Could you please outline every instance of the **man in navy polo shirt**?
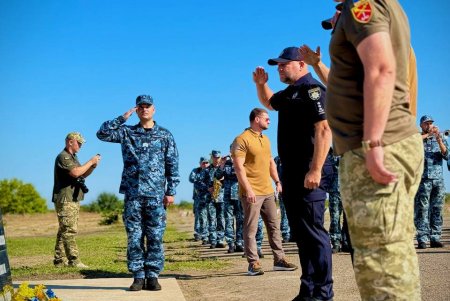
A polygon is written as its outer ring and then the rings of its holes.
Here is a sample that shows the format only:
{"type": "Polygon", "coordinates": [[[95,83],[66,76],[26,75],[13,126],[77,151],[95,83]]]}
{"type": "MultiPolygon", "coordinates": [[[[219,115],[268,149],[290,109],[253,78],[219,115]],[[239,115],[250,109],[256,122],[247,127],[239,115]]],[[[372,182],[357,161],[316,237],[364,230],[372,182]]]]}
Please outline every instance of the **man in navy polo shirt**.
{"type": "Polygon", "coordinates": [[[312,77],[297,47],[288,47],[282,51],[278,58],[268,59],[268,65],[278,65],[280,81],[289,85],[285,90],[273,93],[267,84],[268,76],[263,67],[257,67],[253,74],[259,100],[268,110],[277,110],[279,115],[278,126],[278,152],[283,165],[283,173],[281,179],[285,204],[292,236],[297,242],[302,270],[300,290],[299,295],[293,300],[333,300],[333,288],[330,239],[324,225],[324,215],[327,183],[322,175],[332,172],[331,162],[326,161],[331,142],[331,132],[325,116],[325,87],[312,77]],[[303,147],[293,148],[294,139],[303,147]]]}

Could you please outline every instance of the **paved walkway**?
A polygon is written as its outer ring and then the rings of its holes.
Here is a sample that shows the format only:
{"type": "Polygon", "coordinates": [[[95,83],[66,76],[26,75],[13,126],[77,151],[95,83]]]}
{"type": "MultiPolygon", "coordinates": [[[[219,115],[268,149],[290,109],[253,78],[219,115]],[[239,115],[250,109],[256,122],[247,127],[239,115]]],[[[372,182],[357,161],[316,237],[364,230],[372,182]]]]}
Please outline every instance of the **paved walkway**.
{"type": "MultiPolygon", "coordinates": [[[[63,301],[139,301],[145,300],[160,301],[186,301],[175,278],[158,278],[162,287],[162,291],[145,291],[133,292],[127,291],[133,279],[129,278],[100,278],[98,279],[76,279],[54,280],[40,280],[36,282],[29,282],[30,287],[40,284],[45,284],[47,288],[52,289],[56,295],[63,301]]],[[[21,282],[14,282],[16,288],[21,282]]]]}

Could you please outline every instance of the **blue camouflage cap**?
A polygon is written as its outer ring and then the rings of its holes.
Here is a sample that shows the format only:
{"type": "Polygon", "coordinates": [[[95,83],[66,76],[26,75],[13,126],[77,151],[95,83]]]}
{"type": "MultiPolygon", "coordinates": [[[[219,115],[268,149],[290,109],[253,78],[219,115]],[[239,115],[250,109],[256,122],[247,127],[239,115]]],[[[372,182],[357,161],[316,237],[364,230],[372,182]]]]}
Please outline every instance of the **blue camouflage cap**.
{"type": "Polygon", "coordinates": [[[153,98],[149,95],[139,95],[136,99],[136,106],[138,106],[142,104],[153,105],[153,98]]]}
{"type": "Polygon", "coordinates": [[[276,65],[279,63],[284,63],[292,61],[299,61],[303,60],[303,56],[300,54],[299,49],[298,47],[286,47],[281,53],[278,58],[269,59],[268,62],[269,65],[276,65]]]}
{"type": "Polygon", "coordinates": [[[212,157],[216,158],[220,158],[221,156],[221,152],[217,150],[212,150],[211,155],[212,157]]]}
{"type": "Polygon", "coordinates": [[[201,156],[203,157],[200,157],[200,163],[207,162],[209,162],[209,158],[205,156],[201,156]]]}
{"type": "Polygon", "coordinates": [[[425,123],[423,122],[427,122],[429,121],[434,122],[433,118],[429,115],[425,115],[421,117],[420,120],[420,124],[425,123]]]}

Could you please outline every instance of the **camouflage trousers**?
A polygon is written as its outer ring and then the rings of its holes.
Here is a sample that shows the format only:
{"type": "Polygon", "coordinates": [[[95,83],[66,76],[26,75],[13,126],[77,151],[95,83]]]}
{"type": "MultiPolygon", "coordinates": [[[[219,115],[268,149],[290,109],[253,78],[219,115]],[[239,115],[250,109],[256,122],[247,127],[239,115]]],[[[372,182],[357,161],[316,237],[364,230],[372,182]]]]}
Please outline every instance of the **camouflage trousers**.
{"type": "Polygon", "coordinates": [[[194,219],[194,236],[196,237],[200,237],[202,232],[200,221],[199,212],[199,201],[198,199],[194,199],[193,207],[194,219]]]}
{"type": "Polygon", "coordinates": [[[330,240],[333,246],[340,246],[342,237],[341,221],[341,217],[343,209],[340,192],[329,192],[329,205],[330,223],[329,232],[330,240]]]}
{"type": "Polygon", "coordinates": [[[79,263],[79,253],[75,238],[77,233],[80,203],[71,201],[55,201],[55,209],[57,214],[59,227],[58,230],[55,247],[54,264],[66,263],[71,264],[75,264],[79,263]]]}
{"type": "Polygon", "coordinates": [[[256,240],[257,250],[261,250],[262,246],[263,239],[264,237],[263,226],[264,226],[262,217],[260,216],[259,215],[257,230],[255,237],[256,240]]]}
{"type": "Polygon", "coordinates": [[[158,277],[164,266],[164,256],[163,237],[166,226],[166,213],[161,200],[153,197],[131,197],[125,196],[123,219],[124,224],[127,234],[128,241],[127,248],[127,262],[128,270],[133,273],[133,278],[141,278],[158,277]]]}
{"type": "Polygon", "coordinates": [[[203,231],[200,233],[202,241],[206,241],[211,244],[217,244],[217,231],[216,233],[217,224],[216,209],[213,202],[210,200],[204,200],[202,199],[199,203],[198,211],[200,224],[200,229],[203,231]]]}
{"type": "Polygon", "coordinates": [[[225,220],[225,206],[224,202],[214,202],[214,205],[216,209],[216,214],[217,222],[216,220],[217,227],[216,225],[217,241],[218,243],[222,243],[224,241],[225,237],[225,229],[226,225],[225,220]]]}
{"type": "Polygon", "coordinates": [[[415,199],[415,213],[414,220],[417,231],[417,242],[427,242],[430,240],[435,242],[441,239],[443,220],[442,212],[445,195],[444,179],[422,179],[417,193],[415,199]]]}
{"type": "Polygon", "coordinates": [[[280,229],[282,236],[283,240],[288,241],[289,241],[290,237],[290,229],[285,207],[284,202],[280,193],[279,201],[279,205],[281,217],[280,224],[280,229]]]}
{"type": "Polygon", "coordinates": [[[417,255],[413,243],[415,231],[413,217],[414,199],[423,170],[423,158],[424,154],[422,140],[418,133],[398,142],[384,147],[384,164],[387,169],[395,173],[398,178],[398,182],[387,185],[382,185],[373,181],[365,166],[365,158],[361,148],[346,152],[341,159],[340,167],[341,193],[345,212],[347,216],[349,230],[354,250],[354,272],[361,296],[363,301],[370,300],[421,300],[419,271],[417,255]]]}
{"type": "Polygon", "coordinates": [[[238,199],[231,199],[224,197],[225,211],[225,239],[228,245],[233,245],[243,246],[243,212],[241,204],[238,199]]]}

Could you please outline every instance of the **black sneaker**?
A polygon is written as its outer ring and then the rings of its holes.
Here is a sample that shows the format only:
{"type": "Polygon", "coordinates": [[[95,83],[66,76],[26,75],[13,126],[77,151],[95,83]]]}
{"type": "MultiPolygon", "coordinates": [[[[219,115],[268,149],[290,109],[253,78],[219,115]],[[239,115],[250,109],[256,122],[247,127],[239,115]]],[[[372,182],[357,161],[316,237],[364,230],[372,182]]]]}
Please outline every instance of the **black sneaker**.
{"type": "Polygon", "coordinates": [[[418,245],[418,249],[426,249],[427,247],[427,246],[426,242],[419,242],[418,245]]]}
{"type": "Polygon", "coordinates": [[[149,277],[151,278],[146,278],[146,281],[145,290],[156,291],[157,291],[161,290],[161,286],[158,282],[158,279],[154,277],[149,277]]]}
{"type": "Polygon", "coordinates": [[[210,249],[215,249],[216,248],[216,244],[211,244],[210,247],[210,249]]]}
{"type": "Polygon", "coordinates": [[[261,249],[258,249],[257,252],[259,258],[264,258],[264,254],[263,254],[261,249]]]}
{"type": "Polygon", "coordinates": [[[235,250],[235,252],[243,252],[244,250],[243,246],[240,245],[236,245],[235,250]]]}
{"type": "Polygon", "coordinates": [[[222,242],[218,242],[216,245],[217,248],[225,248],[225,244],[222,242]]]}
{"type": "Polygon", "coordinates": [[[332,253],[335,254],[340,252],[340,246],[338,245],[334,245],[332,248],[332,253]]]}
{"type": "Polygon", "coordinates": [[[430,243],[430,247],[433,248],[443,248],[444,246],[444,244],[442,242],[438,241],[431,241],[430,243]]]}
{"type": "Polygon", "coordinates": [[[135,278],[132,284],[129,289],[131,291],[138,291],[142,290],[143,287],[145,282],[143,278],[135,278]]]}
{"type": "Polygon", "coordinates": [[[231,246],[230,244],[227,252],[230,253],[234,253],[235,251],[235,247],[232,243],[231,246]]]}

